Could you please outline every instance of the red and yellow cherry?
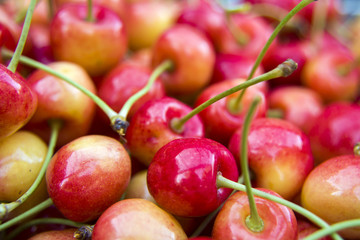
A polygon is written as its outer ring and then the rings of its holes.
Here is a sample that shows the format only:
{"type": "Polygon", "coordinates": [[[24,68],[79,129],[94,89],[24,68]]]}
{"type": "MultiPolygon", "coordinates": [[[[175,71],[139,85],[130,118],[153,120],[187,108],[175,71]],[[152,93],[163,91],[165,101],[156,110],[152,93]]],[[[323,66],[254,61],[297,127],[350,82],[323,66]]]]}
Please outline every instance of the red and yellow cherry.
{"type": "MultiPolygon", "coordinates": [[[[258,118],[253,120],[250,129],[248,137],[248,154],[249,168],[255,173],[254,186],[269,189],[278,193],[284,198],[289,200],[295,197],[301,190],[301,188],[307,176],[313,168],[314,162],[310,146],[310,141],[303,131],[295,125],[285,120],[273,118],[258,118]]],[[[240,146],[242,126],[233,134],[228,147],[237,160],[240,158],[240,146]]]]}
{"type": "MultiPolygon", "coordinates": [[[[212,104],[198,114],[205,126],[205,136],[215,140],[225,145],[227,145],[234,132],[242,125],[248,108],[254,97],[257,96],[261,98],[261,102],[255,115],[255,117],[264,117],[267,110],[267,102],[266,98],[267,92],[267,83],[264,82],[248,87],[240,102],[236,107],[234,103],[239,96],[240,92],[235,93],[212,104]]],[[[195,108],[208,100],[225,91],[246,81],[243,79],[233,79],[212,84],[200,92],[195,102],[195,108]]]]}
{"type": "Polygon", "coordinates": [[[20,197],[28,190],[35,180],[41,168],[47,153],[47,145],[38,135],[28,131],[20,130],[9,136],[1,140],[0,141],[0,201],[10,202],[15,201],[20,197]]]}
{"type": "Polygon", "coordinates": [[[173,65],[172,70],[165,72],[161,75],[165,86],[166,92],[171,95],[178,96],[192,94],[196,93],[209,84],[215,60],[215,53],[212,44],[204,34],[204,33],[194,27],[184,24],[175,24],[163,33],[156,42],[153,47],[152,62],[152,66],[155,67],[167,60],[171,61],[173,65]]]}
{"type": "Polygon", "coordinates": [[[356,103],[338,102],[326,105],[323,110],[313,122],[308,134],[316,164],[325,161],[329,158],[341,155],[352,154],[354,146],[360,141],[360,122],[357,120],[360,119],[360,105],[356,103]]]}
{"type": "Polygon", "coordinates": [[[67,4],[58,10],[51,23],[50,30],[50,38],[52,51],[56,61],[68,61],[76,63],[83,67],[92,76],[99,76],[104,74],[115,66],[124,56],[127,50],[127,37],[123,23],[119,16],[109,9],[99,5],[93,5],[93,9],[94,21],[86,20],[88,7],[85,3],[67,4]]]}
{"type": "Polygon", "coordinates": [[[92,240],[109,240],[130,238],[135,239],[143,239],[156,240],[160,239],[179,240],[186,240],[187,236],[179,224],[174,217],[150,201],[143,199],[138,199],[126,199],[118,202],[109,207],[99,218],[95,224],[92,236],[92,240]]]}
{"type": "Polygon", "coordinates": [[[203,216],[208,214],[215,210],[230,194],[232,190],[227,188],[217,188],[216,183],[217,174],[221,174],[225,177],[234,181],[238,181],[238,172],[235,159],[227,148],[221,144],[213,140],[205,138],[179,138],[171,141],[158,150],[151,163],[148,169],[147,181],[149,190],[157,203],[165,210],[175,215],[187,217],[203,216]]]}
{"type": "Polygon", "coordinates": [[[124,195],[125,199],[135,198],[139,198],[147,200],[156,204],[156,202],[153,198],[149,192],[147,185],[147,169],[140,171],[133,175],[127,187],[124,195]]]}
{"type": "Polygon", "coordinates": [[[328,48],[315,55],[307,61],[303,68],[302,75],[302,84],[307,87],[312,89],[319,93],[326,103],[337,101],[353,101],[358,93],[358,89],[360,86],[360,81],[359,72],[356,68],[352,69],[347,69],[355,61],[352,55],[346,54],[340,50],[330,50],[328,48]],[[320,72],[319,69],[323,69],[320,72]]]}
{"type": "Polygon", "coordinates": [[[274,110],[280,110],[283,119],[293,123],[300,128],[306,133],[308,133],[311,126],[315,121],[316,118],[322,113],[324,106],[323,100],[319,94],[315,91],[311,89],[307,88],[303,86],[283,86],[275,89],[269,93],[268,99],[269,109],[274,110]]]}
{"type": "Polygon", "coordinates": [[[2,64],[0,64],[0,99],[1,97],[0,106],[0,139],[4,139],[5,137],[9,136],[14,133],[22,127],[31,119],[35,112],[37,108],[38,104],[38,99],[36,93],[34,93],[25,80],[20,74],[14,73],[8,69],[2,64]]]}
{"type": "MultiPolygon", "coordinates": [[[[332,158],[325,161],[312,170],[306,179],[303,185],[301,195],[301,205],[330,224],[333,224],[341,221],[360,218],[360,212],[358,207],[360,203],[359,195],[360,187],[360,156],[351,154],[349,155],[343,155],[332,158]]],[[[347,239],[360,239],[360,227],[355,228],[350,228],[339,232],[340,235],[347,239]]]]}
{"type": "MultiPolygon", "coordinates": [[[[319,227],[318,227],[309,221],[305,219],[301,218],[297,218],[298,234],[298,240],[303,240],[308,236],[313,233],[319,230],[319,227]]],[[[329,240],[333,239],[329,236],[325,236],[327,237],[320,238],[319,240],[329,240]]]]}
{"type": "MultiPolygon", "coordinates": [[[[38,97],[38,106],[35,113],[26,126],[29,129],[48,141],[50,134],[50,129],[47,124],[48,119],[62,119],[64,122],[57,141],[57,145],[61,146],[78,137],[85,135],[89,130],[95,111],[95,104],[91,99],[78,89],[62,80],[41,70],[36,70],[28,77],[27,82],[38,97]]],[[[69,62],[53,62],[47,66],[66,76],[90,91],[94,93],[96,91],[94,83],[86,71],[79,65],[69,62]]]]}
{"type": "Polygon", "coordinates": [[[128,38],[128,44],[130,49],[135,51],[141,49],[147,48],[151,48],[158,39],[160,35],[174,24],[178,12],[180,7],[178,2],[174,1],[139,1],[126,4],[123,19],[127,34],[128,38]],[[151,13],[151,17],[149,17],[149,13],[151,13]]]}
{"type": "Polygon", "coordinates": [[[130,123],[126,134],[127,145],[130,152],[135,158],[146,165],[149,165],[157,151],[164,145],[174,139],[188,137],[204,137],[204,127],[202,122],[198,116],[195,116],[185,123],[181,132],[178,132],[171,127],[172,120],[180,118],[187,114],[192,110],[189,106],[174,98],[169,97],[165,97],[160,99],[146,102],[133,116],[129,123],[130,123]]]}
{"type": "MultiPolygon", "coordinates": [[[[255,197],[255,201],[258,212],[264,224],[264,229],[259,232],[255,232],[249,229],[246,223],[246,219],[249,217],[250,213],[248,198],[246,192],[236,192],[228,198],[216,217],[213,228],[212,239],[217,240],[244,239],[270,239],[297,240],[297,221],[294,213],[290,208],[263,198],[255,197]]],[[[280,197],[277,193],[267,189],[258,189],[271,194],[280,197]]]]}
{"type": "Polygon", "coordinates": [[[105,210],[120,199],[126,188],[130,180],[131,172],[131,163],[129,155],[121,143],[113,138],[99,135],[88,135],[76,139],[61,147],[52,158],[49,164],[46,174],[47,187],[49,194],[55,205],[64,216],[69,219],[74,221],[85,222],[96,219],[105,210]]]}

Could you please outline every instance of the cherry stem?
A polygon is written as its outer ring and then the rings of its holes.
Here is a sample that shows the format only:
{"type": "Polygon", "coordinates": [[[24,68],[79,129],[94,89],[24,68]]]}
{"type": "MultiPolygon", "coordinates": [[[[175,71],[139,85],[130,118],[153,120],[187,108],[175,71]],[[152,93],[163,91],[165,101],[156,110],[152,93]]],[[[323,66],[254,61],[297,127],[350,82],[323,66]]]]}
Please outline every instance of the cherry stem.
{"type": "Polygon", "coordinates": [[[271,35],[261,51],[257,57],[257,58],[252,68],[248,77],[248,79],[252,79],[255,73],[255,72],[259,66],[264,57],[264,56],[271,44],[274,40],[278,34],[289,21],[292,17],[309,4],[316,0],[303,0],[293,8],[279,23],[271,35]]]}
{"type": "Polygon", "coordinates": [[[75,231],[74,236],[73,234],[74,239],[81,240],[91,240],[93,229],[95,225],[83,225],[75,231]]]}
{"type": "MultiPolygon", "coordinates": [[[[206,227],[217,214],[220,211],[224,204],[224,201],[218,208],[211,213],[206,216],[206,217],[192,234],[190,238],[193,238],[199,236],[203,231],[206,227]]],[[[241,175],[238,179],[238,183],[243,183],[243,176],[241,175]]],[[[234,190],[231,194],[231,195],[235,193],[236,191],[234,190]]]]}
{"type": "Polygon", "coordinates": [[[261,232],[264,228],[264,223],[258,213],[254,197],[252,190],[250,177],[248,163],[248,149],[247,140],[250,128],[251,122],[253,118],[258,105],[261,101],[260,97],[255,97],[250,106],[248,112],[245,117],[242,129],[242,132],[240,148],[241,156],[240,161],[241,169],[242,175],[243,173],[244,182],[249,203],[250,211],[250,215],[246,219],[246,225],[251,231],[256,232],[261,232]]]}
{"type": "Polygon", "coordinates": [[[10,232],[4,240],[11,240],[21,233],[23,231],[26,229],[36,225],[49,224],[55,224],[64,225],[72,227],[79,228],[83,226],[83,224],[66,219],[62,218],[41,218],[37,219],[31,220],[30,221],[23,223],[17,227],[17,228],[10,232]]]}
{"type": "Polygon", "coordinates": [[[285,116],[285,112],[281,109],[275,108],[273,109],[268,109],[266,113],[266,117],[271,118],[284,118],[285,116]]]}
{"type": "Polygon", "coordinates": [[[14,53],[7,68],[12,72],[16,72],[17,66],[19,62],[19,59],[23,51],[26,41],[30,27],[31,22],[33,13],[36,5],[37,0],[31,0],[26,14],[25,20],[23,24],[22,31],[19,39],[14,53]]]}
{"type": "MultiPolygon", "coordinates": [[[[321,227],[326,229],[330,227],[329,224],[313,213],[302,207],[294,203],[279,197],[273,195],[253,188],[252,190],[253,190],[254,195],[258,196],[283,205],[299,213],[310,220],[315,224],[321,227]]],[[[246,192],[246,186],[233,181],[228,179],[224,177],[220,174],[218,174],[216,183],[218,188],[228,188],[244,192],[246,192]]],[[[336,233],[332,233],[332,238],[336,240],[341,240],[342,238],[336,233]]]]}
{"type": "Polygon", "coordinates": [[[355,227],[359,227],[360,225],[360,219],[350,219],[352,220],[348,220],[340,222],[330,225],[330,227],[323,229],[318,230],[304,238],[304,240],[314,240],[319,239],[326,236],[337,232],[344,229],[355,227]]]}
{"type": "Polygon", "coordinates": [[[13,202],[7,203],[3,203],[1,204],[0,213],[1,219],[5,218],[8,214],[19,206],[27,200],[34,192],[40,184],[43,179],[49,163],[53,155],[57,140],[58,136],[60,130],[63,125],[62,121],[58,119],[52,119],[54,120],[50,120],[48,124],[50,125],[51,130],[51,134],[47,153],[44,160],[43,164],[35,180],[29,189],[20,197],[15,201],[13,202]]]}
{"type": "Polygon", "coordinates": [[[94,22],[95,20],[93,13],[93,4],[92,0],[87,0],[87,16],[86,21],[90,22],[94,22]]]}
{"type": "MultiPolygon", "coordinates": [[[[118,117],[118,114],[112,109],[100,98],[98,96],[79,84],[75,82],[71,79],[63,74],[54,70],[48,66],[32,59],[25,56],[20,56],[19,61],[27,65],[44,71],[52,75],[61,79],[75,87],[79,90],[81,91],[89,97],[96,103],[99,108],[103,110],[106,115],[111,119],[118,117]]],[[[11,57],[13,54],[13,52],[6,49],[2,48],[2,53],[4,56],[11,57]]]]}
{"type": "Polygon", "coordinates": [[[147,93],[148,93],[151,88],[158,77],[163,73],[168,70],[171,70],[174,66],[172,61],[168,60],[167,60],[163,62],[158,66],[156,68],[152,73],[146,85],[140,90],[133,95],[127,100],[118,114],[118,115],[124,119],[126,119],[129,112],[134,103],[142,97],[147,93]]]}
{"type": "Polygon", "coordinates": [[[49,21],[51,21],[54,15],[54,10],[55,12],[54,7],[54,5],[53,0],[47,0],[48,6],[48,17],[49,21]]]}
{"type": "Polygon", "coordinates": [[[176,132],[181,132],[185,123],[194,116],[212,104],[218,101],[223,98],[228,96],[238,91],[261,82],[280,77],[284,76],[285,77],[290,75],[297,67],[297,63],[290,59],[288,59],[282,63],[272,70],[254,78],[246,81],[217,95],[198,106],[186,115],[181,118],[173,118],[171,121],[171,128],[176,132]]]}
{"type": "Polygon", "coordinates": [[[53,204],[53,202],[51,198],[48,198],[48,199],[39,204],[27,211],[19,215],[0,225],[0,232],[4,230],[17,224],[23,220],[36,214],[49,207],[53,204]]]}

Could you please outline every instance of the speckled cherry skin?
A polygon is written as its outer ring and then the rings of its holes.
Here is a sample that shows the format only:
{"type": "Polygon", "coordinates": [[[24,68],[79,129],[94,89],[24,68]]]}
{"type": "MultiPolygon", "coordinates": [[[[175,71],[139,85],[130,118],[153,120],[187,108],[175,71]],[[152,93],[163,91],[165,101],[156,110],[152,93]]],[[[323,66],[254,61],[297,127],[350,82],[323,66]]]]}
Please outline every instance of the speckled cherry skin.
{"type": "Polygon", "coordinates": [[[84,68],[92,76],[101,76],[114,67],[124,56],[127,50],[127,36],[123,22],[116,13],[109,9],[100,5],[94,4],[92,8],[95,21],[86,21],[88,7],[85,1],[82,3],[69,3],[62,6],[56,13],[52,20],[50,28],[50,41],[52,50],[55,60],[60,61],[70,61],[78,64],[84,68]]]}
{"type": "Polygon", "coordinates": [[[222,174],[224,177],[234,181],[238,181],[238,172],[235,160],[229,150],[219,143],[213,140],[205,138],[183,138],[176,139],[163,146],[156,154],[148,169],[147,183],[151,194],[159,205],[170,213],[180,216],[189,217],[203,216],[215,210],[230,194],[232,190],[227,188],[217,188],[216,183],[217,174],[222,174]]]}
{"type": "Polygon", "coordinates": [[[184,24],[175,24],[164,32],[153,46],[152,67],[154,68],[166,60],[170,60],[174,65],[172,70],[169,70],[162,74],[163,80],[167,94],[174,96],[180,96],[197,93],[200,90],[209,84],[215,60],[215,52],[211,43],[204,34],[204,33],[192,26],[184,24]]]}
{"type": "MultiPolygon", "coordinates": [[[[227,146],[230,139],[234,132],[242,125],[248,109],[248,108],[256,95],[262,100],[258,107],[255,114],[255,118],[261,117],[265,117],[267,106],[267,82],[263,82],[247,88],[240,104],[241,110],[237,113],[232,113],[229,106],[230,102],[236,99],[239,95],[241,91],[230,95],[212,104],[198,114],[203,122],[205,127],[205,133],[207,137],[217,141],[227,146]]],[[[239,85],[245,82],[245,79],[234,79],[215,83],[204,89],[198,96],[195,102],[195,107],[196,107],[219,94],[229,89],[239,85]]]]}
{"type": "Polygon", "coordinates": [[[54,155],[49,164],[46,174],[46,179],[49,195],[60,212],[67,218],[74,221],[85,222],[96,219],[105,210],[120,199],[126,188],[130,180],[131,172],[131,164],[130,157],[121,143],[114,138],[98,135],[88,135],[74,140],[64,146],[54,155]]]}
{"type": "Polygon", "coordinates": [[[180,133],[175,132],[170,125],[173,118],[180,118],[184,116],[192,110],[189,106],[172,97],[165,97],[160,99],[148,101],[134,114],[130,122],[126,135],[127,145],[132,156],[133,156],[138,160],[146,165],[149,165],[158,149],[159,149],[164,145],[174,139],[186,137],[204,137],[204,127],[202,122],[198,116],[196,115],[184,124],[183,131],[180,133]]]}
{"type": "MultiPolygon", "coordinates": [[[[255,175],[254,186],[269,189],[276,192],[286,199],[290,200],[296,196],[301,190],[302,185],[308,175],[313,168],[314,162],[308,137],[295,125],[285,120],[273,118],[259,118],[253,120],[250,129],[248,137],[248,156],[249,166],[255,175]]],[[[231,139],[228,147],[236,159],[240,159],[240,145],[242,128],[240,127],[234,134],[231,139]]]]}
{"type": "Polygon", "coordinates": [[[70,240],[74,239],[74,234],[77,229],[75,228],[70,228],[68,229],[58,230],[54,230],[42,232],[35,235],[30,238],[27,239],[29,240],[70,240]]]}
{"type": "MultiPolygon", "coordinates": [[[[330,224],[346,220],[360,218],[360,197],[360,156],[350,155],[342,155],[327,160],[316,167],[307,177],[303,185],[301,195],[301,202],[302,206],[309,210],[330,224]]],[[[360,239],[360,227],[343,230],[338,233],[346,239],[360,239]]]]}
{"type": "Polygon", "coordinates": [[[133,198],[135,199],[127,199],[119,201],[108,208],[99,218],[95,224],[92,236],[92,240],[103,240],[126,239],[167,240],[186,240],[187,236],[177,221],[173,216],[162,209],[155,204],[147,200],[133,198]]]}
{"type": "Polygon", "coordinates": [[[0,140],[12,134],[25,125],[31,118],[35,112],[37,108],[38,102],[37,96],[28,85],[23,77],[18,74],[14,73],[9,70],[2,64],[0,64],[0,132],[0,140]]]}
{"type": "MultiPolygon", "coordinates": [[[[221,210],[219,212],[215,220],[213,228],[212,236],[214,240],[227,240],[236,239],[259,240],[261,239],[266,240],[270,239],[285,240],[297,240],[297,221],[294,212],[289,208],[285,206],[266,199],[255,196],[255,202],[259,215],[264,223],[264,229],[260,232],[252,232],[246,225],[245,221],[250,213],[248,198],[245,192],[239,192],[241,191],[235,193],[227,199],[221,210]]],[[[267,189],[258,189],[260,190],[273,195],[280,197],[277,193],[267,189]]]]}
{"type": "Polygon", "coordinates": [[[355,103],[343,102],[336,102],[327,105],[313,123],[308,133],[314,157],[317,164],[333,157],[346,154],[352,154],[355,144],[360,141],[360,122],[357,120],[360,119],[360,105],[355,103]]]}

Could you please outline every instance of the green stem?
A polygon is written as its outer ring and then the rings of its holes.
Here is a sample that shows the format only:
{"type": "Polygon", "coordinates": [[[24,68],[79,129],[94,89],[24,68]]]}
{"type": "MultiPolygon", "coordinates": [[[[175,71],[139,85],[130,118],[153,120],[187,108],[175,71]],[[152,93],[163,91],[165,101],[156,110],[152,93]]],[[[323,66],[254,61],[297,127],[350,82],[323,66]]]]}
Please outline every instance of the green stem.
{"type": "Polygon", "coordinates": [[[354,155],[359,156],[360,156],[360,142],[359,142],[357,143],[356,143],[353,149],[354,155]]]}
{"type": "Polygon", "coordinates": [[[244,178],[244,182],[249,203],[250,211],[250,215],[246,219],[246,224],[249,229],[254,232],[261,232],[264,228],[264,223],[258,213],[253,193],[251,185],[248,163],[248,151],[247,140],[250,128],[251,122],[255,113],[257,107],[261,100],[259,97],[255,97],[249,108],[248,112],[245,117],[244,123],[242,129],[241,146],[240,150],[241,156],[240,160],[241,170],[244,178]]]}
{"type": "Polygon", "coordinates": [[[36,206],[25,212],[19,215],[0,225],[0,232],[19,223],[23,220],[36,214],[49,207],[53,204],[53,202],[50,197],[48,199],[44,201],[36,206]]]}
{"type": "Polygon", "coordinates": [[[47,0],[48,6],[48,16],[49,22],[51,21],[54,15],[54,10],[55,12],[54,7],[53,0],[47,0]]]}
{"type": "Polygon", "coordinates": [[[312,23],[310,31],[310,34],[313,45],[316,47],[320,44],[320,40],[321,40],[324,33],[325,25],[326,27],[327,11],[328,6],[327,2],[329,1],[320,1],[315,5],[314,10],[312,16],[312,23]]]}
{"type": "Polygon", "coordinates": [[[66,219],[60,218],[38,218],[40,219],[35,219],[24,223],[18,226],[17,228],[10,232],[4,240],[11,240],[21,233],[23,231],[28,228],[36,225],[47,224],[57,224],[64,225],[72,227],[79,228],[83,226],[83,224],[66,219]]]}
{"type": "Polygon", "coordinates": [[[261,82],[280,77],[284,76],[285,77],[291,74],[297,67],[297,63],[290,59],[289,59],[284,62],[280,64],[274,69],[268,72],[254,78],[246,81],[217,95],[203,103],[194,109],[186,115],[179,119],[177,118],[172,119],[171,126],[174,131],[181,132],[185,123],[194,116],[209,106],[217,101],[234,93],[238,91],[261,82]]]}
{"type": "Polygon", "coordinates": [[[7,68],[11,71],[14,72],[16,71],[18,63],[19,63],[19,59],[23,51],[26,41],[30,27],[31,22],[33,13],[36,5],[37,0],[31,0],[26,14],[25,20],[23,24],[22,30],[17,46],[13,55],[7,68]]]}
{"type": "MultiPolygon", "coordinates": [[[[269,200],[283,205],[290,208],[296,212],[297,212],[307,218],[315,224],[322,228],[326,228],[326,229],[330,227],[326,222],[319,217],[313,213],[302,207],[294,203],[279,197],[277,197],[271,194],[255,189],[253,189],[254,196],[255,195],[269,200]]],[[[240,191],[246,192],[246,188],[245,185],[241,184],[238,183],[225,178],[220,174],[217,177],[217,187],[219,188],[223,187],[225,188],[229,188],[240,191]]],[[[332,235],[333,239],[337,240],[341,240],[342,239],[337,233],[333,233],[332,235]]]]}
{"type": "Polygon", "coordinates": [[[173,64],[171,60],[166,60],[158,66],[156,68],[152,73],[147,83],[143,88],[133,95],[127,100],[118,114],[118,115],[124,119],[126,119],[128,114],[128,113],[135,102],[147,93],[148,93],[154,83],[159,76],[164,72],[173,68],[173,64]]]}
{"type": "Polygon", "coordinates": [[[87,16],[86,21],[90,22],[94,22],[95,20],[93,13],[93,5],[92,0],[87,0],[87,11],[88,9],[87,14],[87,16]]]}
{"type": "MultiPolygon", "coordinates": [[[[192,234],[190,237],[192,238],[197,237],[199,236],[208,225],[214,218],[221,209],[223,206],[225,202],[223,202],[218,208],[211,213],[206,216],[206,217],[192,234]]],[[[243,176],[240,176],[238,180],[238,183],[242,183],[243,181],[243,176]]],[[[230,196],[236,192],[235,189],[231,194],[230,196]]]]}
{"type": "Polygon", "coordinates": [[[15,201],[10,203],[4,203],[0,204],[4,206],[0,209],[0,216],[6,217],[6,215],[15,209],[23,203],[30,197],[40,184],[43,179],[44,176],[49,163],[53,155],[56,144],[59,131],[64,123],[60,120],[53,119],[55,120],[50,120],[49,123],[51,129],[51,133],[48,150],[42,166],[37,176],[37,177],[29,189],[19,198],[15,201]]]}
{"type": "Polygon", "coordinates": [[[326,236],[337,232],[341,230],[348,229],[346,228],[359,227],[360,225],[360,219],[351,219],[353,220],[348,220],[336,223],[327,228],[318,230],[310,235],[303,239],[306,240],[314,240],[319,239],[326,236]]]}
{"type": "MultiPolygon", "coordinates": [[[[98,107],[102,109],[109,118],[110,119],[114,118],[119,115],[113,110],[100,98],[98,96],[82,86],[63,74],[59,72],[54,71],[53,69],[46,65],[32,59],[25,56],[20,56],[19,61],[27,65],[44,71],[52,75],[61,79],[75,87],[79,90],[81,91],[93,100],[98,106],[98,107]]],[[[2,50],[2,54],[7,57],[11,57],[14,53],[4,48],[2,50]]]]}
{"type": "Polygon", "coordinates": [[[299,4],[294,7],[280,22],[274,30],[273,32],[264,46],[262,50],[259,54],[252,68],[248,77],[248,79],[250,79],[254,76],[255,72],[259,66],[264,57],[264,56],[271,44],[274,40],[278,34],[292,17],[309,4],[315,0],[302,0],[299,4]]]}

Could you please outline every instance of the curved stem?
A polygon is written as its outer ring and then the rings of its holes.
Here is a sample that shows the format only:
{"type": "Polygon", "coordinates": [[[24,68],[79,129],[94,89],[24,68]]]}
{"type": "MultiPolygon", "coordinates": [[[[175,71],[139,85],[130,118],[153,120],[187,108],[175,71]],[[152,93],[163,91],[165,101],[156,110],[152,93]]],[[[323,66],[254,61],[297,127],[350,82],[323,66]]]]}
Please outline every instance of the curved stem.
{"type": "Polygon", "coordinates": [[[225,91],[217,95],[203,103],[194,109],[186,115],[179,119],[175,117],[171,122],[171,126],[174,131],[181,132],[184,124],[191,118],[209,106],[217,101],[238,91],[261,82],[280,77],[284,76],[285,77],[291,74],[297,67],[297,63],[290,59],[289,59],[284,62],[280,64],[274,69],[268,72],[254,78],[246,81],[239,85],[225,91]]]}
{"type": "Polygon", "coordinates": [[[0,209],[1,210],[5,209],[5,212],[0,211],[0,216],[5,216],[26,201],[37,188],[43,179],[49,163],[53,155],[56,144],[59,131],[64,123],[60,120],[54,119],[55,120],[50,120],[49,123],[51,130],[51,134],[47,153],[42,166],[37,176],[37,177],[29,189],[19,198],[15,201],[10,203],[2,204],[4,208],[0,209]]]}
{"type": "Polygon", "coordinates": [[[326,236],[337,232],[344,229],[355,227],[359,227],[360,225],[360,219],[351,219],[353,220],[348,220],[336,223],[337,224],[330,225],[330,227],[323,229],[321,229],[304,238],[304,240],[314,240],[319,239],[326,236]]]}
{"type": "Polygon", "coordinates": [[[294,7],[280,22],[274,30],[262,50],[259,54],[252,68],[248,77],[248,79],[251,79],[254,75],[264,56],[271,44],[274,40],[278,34],[283,28],[290,19],[297,13],[309,4],[315,0],[302,0],[299,4],[294,7]]]}
{"type": "Polygon", "coordinates": [[[92,0],[87,0],[87,16],[86,21],[90,22],[94,22],[95,20],[93,13],[93,5],[92,0]]]}
{"type": "Polygon", "coordinates": [[[171,60],[167,60],[163,62],[158,66],[156,68],[152,73],[146,85],[140,90],[133,95],[127,100],[118,114],[118,115],[124,119],[126,119],[128,114],[128,113],[135,102],[147,93],[148,93],[150,89],[158,77],[164,72],[173,68],[173,64],[171,60]]]}
{"type": "MultiPolygon", "coordinates": [[[[206,216],[206,217],[192,234],[190,237],[191,238],[199,236],[210,222],[214,219],[217,214],[221,209],[223,206],[225,202],[223,202],[218,208],[211,213],[206,216]]],[[[243,176],[240,176],[238,180],[238,183],[243,183],[243,176]]],[[[235,189],[231,194],[230,196],[236,192],[235,189]]]]}
{"type": "Polygon", "coordinates": [[[33,13],[36,5],[37,0],[31,0],[28,8],[27,11],[21,34],[16,48],[14,53],[7,68],[11,71],[15,73],[19,60],[19,59],[23,51],[26,41],[30,27],[31,22],[33,13]]]}
{"type": "MultiPolygon", "coordinates": [[[[46,65],[32,59],[25,56],[21,56],[19,60],[23,63],[29,66],[33,67],[37,69],[40,69],[48,73],[65,81],[75,87],[79,90],[81,91],[93,100],[98,106],[98,107],[102,109],[109,118],[110,119],[115,117],[118,116],[116,112],[109,107],[104,101],[95,94],[90,91],[74,81],[63,74],[55,71],[53,69],[46,65]]],[[[14,53],[6,49],[2,49],[2,53],[4,56],[11,57],[14,53]]]]}
{"type": "Polygon", "coordinates": [[[259,97],[255,97],[250,106],[248,112],[245,117],[244,123],[242,128],[241,147],[240,149],[241,155],[240,161],[241,169],[244,178],[244,182],[249,203],[250,211],[250,215],[246,219],[246,225],[251,231],[256,232],[261,232],[264,228],[264,223],[258,213],[253,193],[251,185],[248,163],[248,149],[247,140],[250,128],[251,122],[255,113],[257,107],[261,100],[259,97]]]}
{"type": "Polygon", "coordinates": [[[23,220],[36,214],[49,207],[53,204],[53,202],[51,198],[48,198],[48,199],[44,201],[36,206],[25,212],[19,215],[0,225],[0,232],[19,223],[23,220]]]}
{"type": "MultiPolygon", "coordinates": [[[[264,198],[283,205],[290,208],[296,212],[297,212],[307,218],[315,224],[322,228],[329,228],[329,227],[328,223],[327,223],[319,217],[313,213],[302,207],[294,203],[279,197],[277,197],[271,194],[255,189],[253,189],[254,196],[255,195],[264,198]]],[[[247,188],[243,185],[225,178],[220,174],[217,177],[217,187],[220,188],[222,187],[227,188],[235,189],[236,190],[245,192],[247,188]]],[[[337,233],[333,233],[332,235],[333,239],[337,240],[341,240],[342,239],[337,233]]]]}
{"type": "Polygon", "coordinates": [[[41,218],[37,219],[31,220],[20,225],[17,228],[10,232],[4,240],[11,240],[14,238],[23,231],[28,228],[36,225],[45,224],[57,224],[64,225],[72,227],[79,228],[83,226],[83,224],[66,219],[60,218],[41,218]]]}
{"type": "Polygon", "coordinates": [[[322,43],[318,42],[321,40],[324,33],[324,31],[326,24],[327,15],[328,1],[320,1],[315,5],[314,10],[312,16],[312,21],[310,32],[312,43],[315,47],[322,43]]]}

